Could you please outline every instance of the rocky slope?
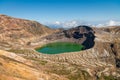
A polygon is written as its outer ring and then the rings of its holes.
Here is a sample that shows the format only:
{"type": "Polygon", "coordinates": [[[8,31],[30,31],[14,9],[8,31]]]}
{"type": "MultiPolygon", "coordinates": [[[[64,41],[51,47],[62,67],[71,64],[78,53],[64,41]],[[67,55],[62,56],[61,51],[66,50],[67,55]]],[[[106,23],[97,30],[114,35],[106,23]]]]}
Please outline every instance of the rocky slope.
{"type": "MultiPolygon", "coordinates": [[[[1,19],[0,21],[0,25],[4,25],[4,29],[10,29],[7,31],[8,30],[3,31],[6,33],[0,33],[0,35],[4,35],[0,38],[1,44],[0,42],[1,49],[8,50],[6,51],[0,50],[0,80],[29,80],[120,80],[120,68],[119,70],[120,64],[120,27],[116,26],[112,27],[96,28],[91,28],[87,26],[80,26],[72,29],[66,30],[58,30],[60,31],[52,34],[52,30],[48,28],[45,27],[42,34],[38,31],[42,29],[40,28],[36,28],[40,26],[36,26],[35,30],[30,24],[33,23],[33,24],[37,24],[36,22],[25,20],[26,23],[24,23],[24,20],[18,19],[18,22],[16,18],[13,18],[13,24],[18,25],[22,25],[17,27],[22,27],[22,30],[16,30],[16,32],[7,26],[8,23],[9,23],[10,26],[11,16],[10,18],[9,16],[10,20],[10,22],[8,18],[4,21],[8,21],[7,23],[1,24],[3,22],[5,18],[3,18],[3,21],[1,19]],[[92,46],[85,49],[85,50],[78,52],[72,52],[68,53],[56,54],[52,55],[39,53],[34,50],[34,47],[39,47],[47,43],[54,42],[56,41],[67,41],[76,42],[80,44],[86,43],[86,47],[90,44],[92,44],[92,46]],[[13,37],[8,37],[9,33],[14,33],[15,35],[19,35],[25,33],[26,37],[19,36],[19,38],[18,39],[13,37]],[[18,40],[24,41],[22,46],[17,47],[16,43],[20,41],[18,40]],[[14,44],[14,47],[10,46],[6,45],[9,43],[10,44],[14,44]],[[34,30],[31,32],[29,32],[29,30],[34,30]],[[37,33],[34,33],[36,29],[37,33]],[[50,34],[48,35],[43,35],[45,34],[50,34]],[[15,23],[14,24],[14,19],[15,19],[15,23]],[[28,27],[25,26],[29,25],[28,27]],[[88,43],[85,42],[87,41],[88,43]]],[[[7,16],[1,15],[2,17],[7,17],[7,16]]]]}
{"type": "Polygon", "coordinates": [[[35,21],[32,21],[23,19],[15,18],[4,15],[0,15],[0,46],[3,46],[0,48],[7,47],[11,47],[16,45],[17,46],[29,44],[31,40],[35,40],[34,39],[42,37],[42,36],[50,34],[56,30],[53,30],[35,21]]]}
{"type": "MultiPolygon", "coordinates": [[[[47,72],[43,70],[39,68],[40,69],[36,68],[36,66],[33,62],[32,60],[28,60],[22,57],[17,55],[14,53],[12,53],[0,50],[0,80],[48,80],[48,79],[50,80],[55,79],[53,80],[57,79],[62,80],[66,80],[66,79],[61,77],[61,79],[58,75],[52,74],[51,74],[45,73],[47,72]]],[[[39,65],[41,65],[40,63],[39,65]]]]}

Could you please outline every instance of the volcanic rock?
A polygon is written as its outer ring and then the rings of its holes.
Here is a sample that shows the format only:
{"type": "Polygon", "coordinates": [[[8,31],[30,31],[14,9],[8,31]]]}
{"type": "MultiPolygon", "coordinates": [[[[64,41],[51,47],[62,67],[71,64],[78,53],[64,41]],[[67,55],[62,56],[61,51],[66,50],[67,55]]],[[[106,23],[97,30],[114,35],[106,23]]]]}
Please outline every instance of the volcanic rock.
{"type": "Polygon", "coordinates": [[[80,44],[80,41],[82,45],[84,45],[85,49],[88,49],[94,46],[94,38],[95,40],[94,31],[92,30],[93,29],[87,26],[78,26],[78,27],[67,30],[64,31],[66,37],[70,38],[74,38],[76,40],[80,40],[78,41],[80,44]],[[82,41],[83,42],[81,42],[81,41],[82,41]]]}

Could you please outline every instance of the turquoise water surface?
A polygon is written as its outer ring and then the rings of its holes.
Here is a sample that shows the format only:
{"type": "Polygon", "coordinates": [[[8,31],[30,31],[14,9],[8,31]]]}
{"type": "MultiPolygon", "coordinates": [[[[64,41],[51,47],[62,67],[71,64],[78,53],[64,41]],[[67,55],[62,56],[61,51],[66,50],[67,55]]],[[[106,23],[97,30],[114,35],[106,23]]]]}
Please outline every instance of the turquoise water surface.
{"type": "Polygon", "coordinates": [[[51,43],[47,44],[42,47],[36,49],[36,51],[37,51],[44,54],[57,54],[61,53],[70,52],[81,51],[83,48],[83,46],[79,44],[67,42],[54,42],[56,43],[51,43]]]}

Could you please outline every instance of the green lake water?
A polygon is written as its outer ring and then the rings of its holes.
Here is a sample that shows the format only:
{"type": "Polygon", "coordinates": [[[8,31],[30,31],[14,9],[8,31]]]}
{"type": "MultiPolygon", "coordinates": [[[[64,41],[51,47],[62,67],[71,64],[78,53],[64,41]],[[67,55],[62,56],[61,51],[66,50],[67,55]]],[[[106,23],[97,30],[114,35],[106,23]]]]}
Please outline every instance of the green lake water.
{"type": "Polygon", "coordinates": [[[83,48],[83,46],[79,44],[67,42],[57,42],[53,43],[50,43],[45,45],[41,47],[36,49],[36,51],[37,51],[44,54],[57,54],[61,53],[70,52],[81,51],[83,48]]]}

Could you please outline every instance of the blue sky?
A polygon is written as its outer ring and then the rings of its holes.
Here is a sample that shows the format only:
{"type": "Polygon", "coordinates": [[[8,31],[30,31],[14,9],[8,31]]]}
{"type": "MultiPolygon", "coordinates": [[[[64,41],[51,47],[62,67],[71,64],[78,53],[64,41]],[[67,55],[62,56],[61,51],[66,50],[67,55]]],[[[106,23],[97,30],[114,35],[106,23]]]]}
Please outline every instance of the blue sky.
{"type": "Polygon", "coordinates": [[[39,22],[43,23],[47,22],[64,21],[75,20],[92,21],[97,21],[114,20],[120,20],[120,0],[0,0],[0,14],[3,14],[15,17],[28,19],[33,20],[39,21],[39,22]]]}

